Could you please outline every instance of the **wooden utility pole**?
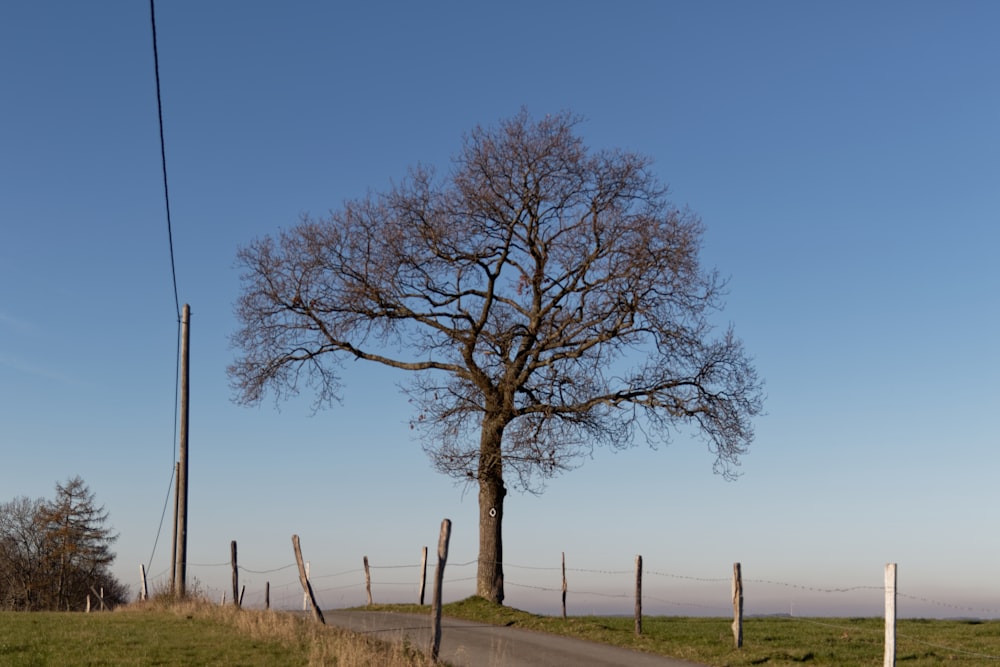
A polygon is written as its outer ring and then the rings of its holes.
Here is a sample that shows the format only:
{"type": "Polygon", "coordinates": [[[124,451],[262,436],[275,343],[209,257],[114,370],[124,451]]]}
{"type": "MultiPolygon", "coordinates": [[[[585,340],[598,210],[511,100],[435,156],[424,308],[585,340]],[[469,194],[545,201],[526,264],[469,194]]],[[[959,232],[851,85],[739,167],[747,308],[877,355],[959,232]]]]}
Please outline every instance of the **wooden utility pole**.
{"type": "Polygon", "coordinates": [[[175,597],[182,598],[186,595],[187,526],[188,494],[188,418],[189,396],[189,338],[190,306],[184,303],[181,320],[181,360],[179,398],[179,450],[177,510],[176,523],[178,536],[175,571],[175,597]]]}
{"type": "Polygon", "coordinates": [[[174,479],[174,503],[172,540],[170,560],[171,565],[170,570],[169,589],[172,594],[176,592],[176,582],[178,546],[178,533],[179,493],[179,462],[175,462],[174,479]]]}

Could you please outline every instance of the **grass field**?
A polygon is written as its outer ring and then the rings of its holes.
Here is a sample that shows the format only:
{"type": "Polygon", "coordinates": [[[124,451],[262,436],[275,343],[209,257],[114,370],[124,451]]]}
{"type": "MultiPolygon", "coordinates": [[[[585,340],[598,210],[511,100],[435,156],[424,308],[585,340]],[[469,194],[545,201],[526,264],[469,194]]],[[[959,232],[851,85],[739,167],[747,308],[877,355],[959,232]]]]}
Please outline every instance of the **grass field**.
{"type": "MultiPolygon", "coordinates": [[[[479,597],[445,605],[443,612],[450,616],[565,635],[670,656],[716,667],[738,667],[754,665],[882,666],[884,656],[884,620],[879,618],[848,619],[828,618],[813,619],[782,617],[750,618],[744,620],[744,640],[742,649],[734,649],[730,619],[693,617],[643,617],[643,636],[637,637],[634,632],[634,619],[630,617],[571,617],[567,619],[536,615],[489,603],[479,597]]],[[[918,667],[949,665],[1000,665],[1000,621],[900,620],[897,625],[897,664],[918,667]]],[[[378,608],[420,613],[419,606],[397,605],[378,608]]]]}
{"type": "MultiPolygon", "coordinates": [[[[80,666],[188,666],[193,665],[246,666],[337,665],[344,666],[379,665],[389,667],[427,666],[431,662],[410,646],[392,646],[316,624],[304,615],[245,610],[192,602],[168,607],[162,604],[138,605],[106,614],[0,612],[0,663],[3,667],[80,666]]],[[[448,616],[560,634],[671,656],[718,667],[761,665],[826,665],[842,667],[882,665],[884,628],[882,619],[810,619],[779,617],[746,619],[744,626],[744,647],[735,650],[728,619],[684,617],[644,617],[642,637],[635,637],[632,617],[546,617],[492,604],[476,597],[444,606],[448,616]]],[[[1000,664],[1000,621],[901,620],[898,625],[897,664],[911,666],[1000,664]]],[[[429,613],[428,606],[388,605],[369,609],[429,613]]]]}
{"type": "Polygon", "coordinates": [[[354,667],[381,665],[392,667],[429,666],[432,662],[410,647],[389,645],[317,624],[310,619],[290,614],[219,607],[205,602],[192,602],[169,607],[162,604],[135,606],[108,613],[0,612],[0,667],[125,666],[191,667],[197,665],[232,667],[331,665],[354,667]]]}

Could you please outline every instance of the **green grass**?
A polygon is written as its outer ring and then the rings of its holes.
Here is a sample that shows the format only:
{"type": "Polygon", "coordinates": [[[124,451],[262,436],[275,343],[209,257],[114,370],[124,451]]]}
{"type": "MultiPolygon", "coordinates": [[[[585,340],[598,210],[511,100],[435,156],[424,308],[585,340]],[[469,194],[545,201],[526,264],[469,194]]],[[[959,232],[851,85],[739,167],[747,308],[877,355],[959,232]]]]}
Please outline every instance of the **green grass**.
{"type": "Polygon", "coordinates": [[[145,613],[86,614],[49,612],[29,613],[6,612],[0,615],[0,664],[14,666],[69,665],[178,665],[215,664],[224,665],[263,664],[290,665],[303,663],[288,660],[285,645],[278,641],[248,641],[224,622],[196,615],[179,615],[163,611],[145,613]]]}
{"type": "Polygon", "coordinates": [[[210,665],[224,667],[335,665],[347,667],[378,664],[395,667],[428,666],[430,661],[409,647],[389,645],[343,631],[321,626],[310,619],[287,614],[219,607],[206,603],[186,603],[181,605],[148,605],[107,613],[29,612],[0,612],[0,664],[4,667],[85,666],[175,666],[210,665]]]}
{"type": "MultiPolygon", "coordinates": [[[[643,635],[638,637],[634,634],[634,619],[630,617],[571,617],[567,619],[537,615],[501,606],[474,597],[443,606],[442,613],[448,616],[575,637],[683,659],[716,667],[735,667],[755,665],[879,666],[883,664],[884,638],[884,620],[879,618],[848,619],[834,618],[810,619],[783,617],[749,618],[744,620],[744,640],[742,649],[733,648],[732,619],[691,617],[643,617],[643,635]]],[[[897,664],[918,667],[946,664],[968,666],[1000,663],[1000,621],[899,620],[897,627],[897,664]]],[[[386,610],[427,613],[428,606],[395,605],[377,607],[386,610]]]]}
{"type": "MultiPolygon", "coordinates": [[[[186,666],[193,665],[246,666],[335,665],[346,667],[377,664],[393,667],[425,666],[431,664],[423,655],[407,646],[392,646],[346,632],[318,625],[306,616],[220,607],[207,603],[187,603],[179,605],[150,604],[104,614],[0,612],[0,667],[81,666],[186,666]]],[[[445,605],[443,613],[448,616],[569,636],[680,658],[711,666],[780,665],[878,666],[882,664],[884,623],[878,618],[849,619],[749,618],[744,622],[744,647],[734,649],[729,619],[686,617],[643,617],[643,636],[635,637],[632,617],[547,617],[497,605],[476,597],[445,605]]],[[[897,663],[903,666],[1000,664],[1000,621],[901,620],[898,625],[897,663]]],[[[429,606],[387,605],[366,608],[372,610],[429,613],[429,606]]]]}

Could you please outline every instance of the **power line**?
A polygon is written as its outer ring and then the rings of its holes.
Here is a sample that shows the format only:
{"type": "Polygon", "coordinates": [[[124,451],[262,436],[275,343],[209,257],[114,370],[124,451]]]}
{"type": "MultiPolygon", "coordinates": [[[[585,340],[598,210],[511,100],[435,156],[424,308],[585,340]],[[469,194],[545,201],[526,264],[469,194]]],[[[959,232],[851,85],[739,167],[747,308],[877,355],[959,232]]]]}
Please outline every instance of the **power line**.
{"type": "Polygon", "coordinates": [[[177,283],[172,232],[172,225],[166,161],[161,89],[159,71],[157,36],[155,16],[155,0],[150,0],[150,12],[158,118],[161,160],[171,273],[177,323],[177,348],[175,356],[175,379],[173,451],[170,480],[154,543],[147,568],[151,566],[162,530],[174,480],[174,467],[173,462],[177,460],[180,360],[181,334],[181,316],[177,283]]]}
{"type": "Polygon", "coordinates": [[[174,256],[170,207],[165,148],[163,116],[159,70],[154,0],[150,0],[150,8],[156,89],[159,126],[159,133],[161,152],[161,159],[168,237],[175,304],[175,308],[178,320],[180,320],[180,310],[174,256]]]}

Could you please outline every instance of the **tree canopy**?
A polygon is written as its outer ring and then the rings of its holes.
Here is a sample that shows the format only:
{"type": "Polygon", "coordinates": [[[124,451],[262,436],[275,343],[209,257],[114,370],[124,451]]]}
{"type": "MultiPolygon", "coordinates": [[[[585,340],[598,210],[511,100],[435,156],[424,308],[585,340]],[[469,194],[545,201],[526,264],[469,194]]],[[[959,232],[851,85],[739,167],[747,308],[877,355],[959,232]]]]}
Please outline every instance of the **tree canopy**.
{"type": "Polygon", "coordinates": [[[527,489],[570,467],[596,446],[623,448],[633,443],[638,430],[650,443],[666,442],[686,425],[705,437],[719,472],[730,477],[753,437],[752,418],[761,412],[761,385],[751,361],[730,327],[717,335],[711,318],[721,309],[724,280],[699,265],[702,223],[692,212],[673,206],[645,156],[622,150],[589,150],[576,133],[581,118],[566,112],[535,120],[525,110],[493,127],[478,127],[468,134],[447,175],[421,165],[391,189],[346,202],[326,218],[304,217],[297,226],[239,249],[243,288],[236,310],[241,326],[232,339],[240,354],[228,371],[238,398],[257,403],[269,389],[279,399],[309,386],[320,405],[341,395],[340,363],[356,358],[414,372],[407,391],[417,409],[411,422],[437,470],[480,485],[480,532],[479,595],[503,601],[501,521],[506,482],[527,489]]]}

